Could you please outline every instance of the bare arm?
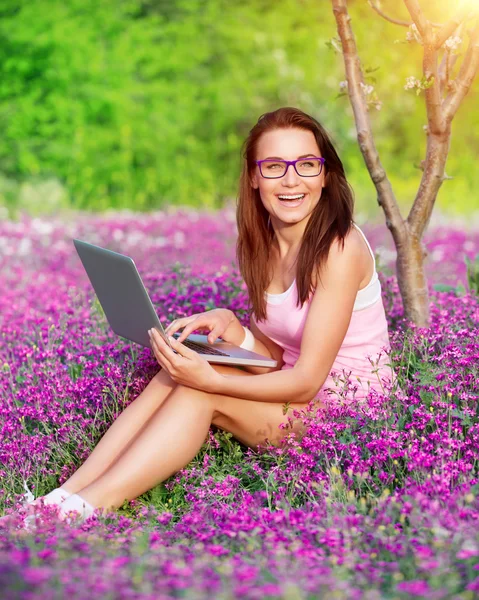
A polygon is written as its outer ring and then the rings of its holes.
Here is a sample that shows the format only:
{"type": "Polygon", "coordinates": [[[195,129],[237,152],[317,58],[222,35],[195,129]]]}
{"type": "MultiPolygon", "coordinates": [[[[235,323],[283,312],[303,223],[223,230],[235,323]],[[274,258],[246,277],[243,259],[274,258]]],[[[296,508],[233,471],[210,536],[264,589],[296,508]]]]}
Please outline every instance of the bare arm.
{"type": "Polygon", "coordinates": [[[311,391],[311,385],[304,379],[299,379],[293,368],[271,372],[250,377],[243,377],[235,375],[218,375],[210,392],[260,402],[291,403],[306,403],[315,396],[311,391]]]}
{"type": "MultiPolygon", "coordinates": [[[[253,351],[263,356],[275,359],[279,364],[275,367],[242,366],[243,369],[254,374],[262,374],[274,371],[280,370],[284,363],[282,359],[283,349],[263,334],[257,327],[251,317],[249,327],[255,339],[255,343],[253,351]]],[[[221,337],[228,342],[240,346],[246,337],[242,326],[240,322],[233,312],[228,309],[231,321],[227,329],[221,337]]]]}
{"type": "MultiPolygon", "coordinates": [[[[249,378],[221,374],[215,382],[215,392],[245,399],[268,402],[309,402],[317,393],[325,382],[346,334],[351,318],[355,299],[363,274],[363,269],[358,268],[359,249],[363,243],[357,236],[348,236],[343,251],[335,243],[330,252],[326,266],[322,274],[322,284],[318,286],[312,299],[301,343],[300,357],[292,369],[269,372],[249,378]]],[[[255,350],[260,347],[255,344],[255,350]]]]}
{"type": "MultiPolygon", "coordinates": [[[[183,330],[177,338],[182,343],[193,331],[207,329],[208,333],[208,342],[213,343],[219,336],[226,342],[240,346],[245,338],[245,332],[240,322],[232,310],[224,308],[218,308],[204,312],[191,315],[187,317],[176,319],[169,324],[165,331],[170,336],[181,329],[183,330]]],[[[283,349],[262,334],[251,318],[250,328],[255,338],[254,351],[261,355],[275,359],[278,363],[278,367],[240,367],[255,374],[260,374],[281,369],[283,349]]]]}

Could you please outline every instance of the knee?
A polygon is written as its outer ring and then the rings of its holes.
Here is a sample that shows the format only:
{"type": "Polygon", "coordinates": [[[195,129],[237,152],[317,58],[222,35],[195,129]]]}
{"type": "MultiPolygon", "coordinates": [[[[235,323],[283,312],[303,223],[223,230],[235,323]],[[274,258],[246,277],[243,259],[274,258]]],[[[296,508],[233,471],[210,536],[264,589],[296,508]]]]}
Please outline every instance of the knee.
{"type": "Polygon", "coordinates": [[[169,374],[166,369],[161,368],[153,377],[153,381],[158,384],[165,385],[172,387],[176,385],[174,381],[171,378],[169,374]]]}
{"type": "Polygon", "coordinates": [[[177,386],[171,396],[173,402],[181,400],[181,401],[190,403],[195,407],[200,405],[204,406],[206,410],[210,411],[213,416],[215,415],[216,407],[215,396],[211,393],[196,389],[180,384],[174,384],[177,386]]]}

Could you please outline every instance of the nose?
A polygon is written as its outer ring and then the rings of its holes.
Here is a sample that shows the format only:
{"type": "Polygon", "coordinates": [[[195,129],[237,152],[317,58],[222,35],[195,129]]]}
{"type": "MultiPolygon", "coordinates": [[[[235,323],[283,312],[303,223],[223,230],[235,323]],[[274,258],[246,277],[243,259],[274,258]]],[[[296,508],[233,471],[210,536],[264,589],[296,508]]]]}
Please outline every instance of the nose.
{"type": "Polygon", "coordinates": [[[287,166],[287,169],[285,174],[283,177],[282,181],[283,185],[290,187],[297,185],[299,182],[299,177],[297,174],[293,164],[287,166]]]}

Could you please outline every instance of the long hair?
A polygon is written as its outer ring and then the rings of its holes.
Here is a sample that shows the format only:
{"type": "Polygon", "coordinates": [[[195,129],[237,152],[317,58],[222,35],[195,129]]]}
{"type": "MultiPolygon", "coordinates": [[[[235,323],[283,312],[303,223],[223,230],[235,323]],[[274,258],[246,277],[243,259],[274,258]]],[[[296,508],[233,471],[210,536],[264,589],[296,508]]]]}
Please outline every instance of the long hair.
{"type": "Polygon", "coordinates": [[[344,240],[351,227],[353,217],[354,199],[352,189],[347,181],[342,163],[337,154],[327,133],[317,120],[296,108],[285,107],[262,115],[249,133],[242,150],[243,164],[240,179],[236,213],[238,233],[236,252],[240,272],[247,286],[250,304],[256,319],[260,321],[266,319],[266,302],[264,294],[272,279],[270,260],[274,231],[268,224],[269,213],[262,204],[258,189],[252,187],[251,178],[256,167],[255,161],[258,141],[265,132],[277,129],[297,128],[310,131],[314,134],[321,156],[325,158],[324,168],[328,178],[320,199],[311,215],[304,232],[297,261],[296,281],[298,292],[298,307],[302,307],[313,291],[312,276],[314,269],[320,279],[320,272],[327,259],[331,245],[336,238],[344,248],[344,240]]]}

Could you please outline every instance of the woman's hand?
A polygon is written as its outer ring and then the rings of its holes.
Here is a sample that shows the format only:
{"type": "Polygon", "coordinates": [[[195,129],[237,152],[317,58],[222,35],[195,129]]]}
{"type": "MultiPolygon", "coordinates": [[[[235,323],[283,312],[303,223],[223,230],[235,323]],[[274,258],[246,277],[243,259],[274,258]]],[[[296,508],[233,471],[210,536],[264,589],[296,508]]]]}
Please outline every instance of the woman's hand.
{"type": "Polygon", "coordinates": [[[174,338],[170,338],[170,342],[172,346],[173,351],[154,328],[149,331],[152,350],[157,360],[161,367],[167,371],[173,381],[186,386],[208,392],[216,392],[217,385],[222,376],[202,357],[197,353],[182,344],[174,338]]]}
{"type": "MultiPolygon", "coordinates": [[[[201,313],[197,313],[188,317],[180,318],[175,320],[169,324],[165,331],[167,335],[172,335],[181,328],[183,330],[178,338],[179,343],[183,341],[195,330],[205,330],[209,332],[208,337],[208,342],[213,343],[220,336],[224,341],[235,343],[235,341],[227,338],[226,332],[232,323],[237,320],[233,312],[229,309],[217,308],[201,313]]],[[[244,335],[242,332],[240,344],[244,335]]]]}

